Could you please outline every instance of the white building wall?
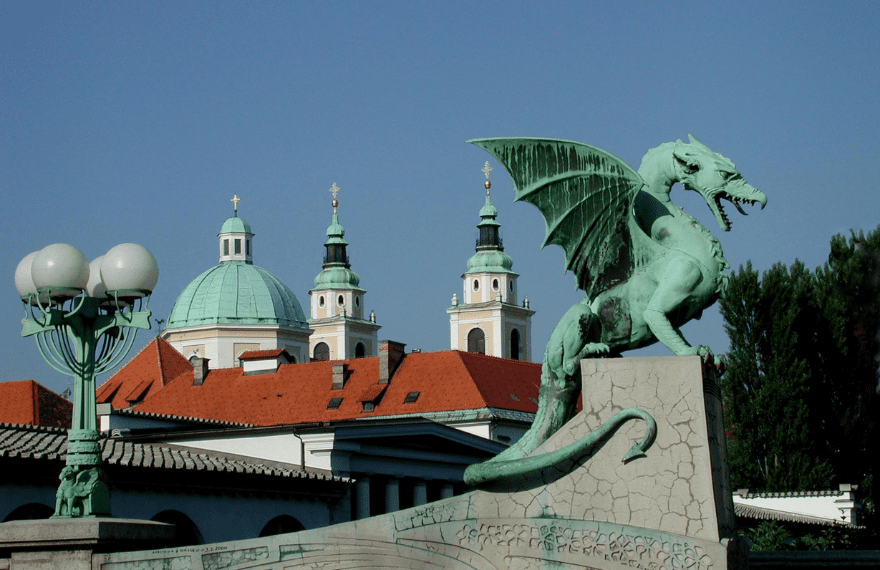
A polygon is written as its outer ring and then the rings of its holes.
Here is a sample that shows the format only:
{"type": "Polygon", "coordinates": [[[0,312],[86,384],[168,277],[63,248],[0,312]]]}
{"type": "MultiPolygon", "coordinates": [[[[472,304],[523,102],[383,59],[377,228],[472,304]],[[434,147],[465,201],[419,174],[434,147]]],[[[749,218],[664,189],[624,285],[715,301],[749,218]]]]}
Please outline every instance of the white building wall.
{"type": "MultiPolygon", "coordinates": [[[[265,460],[283,462],[302,466],[302,441],[297,435],[289,433],[287,434],[259,435],[250,435],[242,437],[230,437],[206,439],[180,439],[168,438],[167,443],[191,448],[245,456],[265,460]]],[[[310,465],[306,462],[306,467],[317,467],[317,465],[310,465]]]]}

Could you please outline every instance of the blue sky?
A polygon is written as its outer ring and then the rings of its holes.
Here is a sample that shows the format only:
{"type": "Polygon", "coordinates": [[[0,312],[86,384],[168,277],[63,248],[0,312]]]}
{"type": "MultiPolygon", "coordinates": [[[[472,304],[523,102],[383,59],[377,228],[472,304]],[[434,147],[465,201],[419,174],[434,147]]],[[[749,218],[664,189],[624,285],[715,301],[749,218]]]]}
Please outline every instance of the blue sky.
{"type": "MultiPolygon", "coordinates": [[[[351,261],[381,326],[380,335],[426,351],[449,348],[447,307],[474,248],[486,153],[464,141],[476,137],[537,136],[577,140],[605,149],[636,167],[647,149],[691,134],[734,161],[745,178],[768,195],[768,207],[745,218],[730,209],[733,231],[724,234],[696,195],[676,187],[671,196],[718,236],[734,269],[750,259],[759,270],[798,258],[812,268],[824,262],[832,234],[880,224],[877,180],[880,37],[880,3],[872,2],[331,2],[303,2],[7,2],[0,5],[0,199],[5,208],[0,265],[7,274],[6,301],[0,304],[0,380],[32,378],[60,392],[68,382],[42,362],[32,339],[19,338],[22,310],[13,285],[13,272],[20,258],[53,242],[70,242],[92,259],[121,241],[141,243],[155,254],[162,272],[150,306],[157,318],[166,318],[178,293],[200,272],[217,263],[216,235],[237,193],[240,213],[255,230],[255,263],[280,276],[307,308],[308,291],[320,267],[331,212],[329,188],[336,181],[351,261]]],[[[505,245],[534,310],[533,358],[538,361],[555,322],[580,296],[556,246],[540,251],[544,223],[534,207],[513,202],[512,184],[502,167],[493,162],[493,192],[505,245]]],[[[690,341],[724,351],[728,344],[716,309],[683,330],[690,341]]],[[[663,346],[640,354],[669,354],[663,346]]],[[[138,349],[156,333],[140,335],[138,349]]]]}

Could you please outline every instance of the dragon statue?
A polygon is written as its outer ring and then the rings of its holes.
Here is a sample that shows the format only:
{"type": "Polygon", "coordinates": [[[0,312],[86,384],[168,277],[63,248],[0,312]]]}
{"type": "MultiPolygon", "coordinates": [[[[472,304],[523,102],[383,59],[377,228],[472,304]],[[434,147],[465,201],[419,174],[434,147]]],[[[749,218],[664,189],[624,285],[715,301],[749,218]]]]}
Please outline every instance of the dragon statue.
{"type": "MultiPolygon", "coordinates": [[[[468,467],[464,481],[473,484],[532,471],[559,461],[558,453],[524,459],[573,416],[580,391],[580,362],[582,358],[620,355],[622,351],[643,347],[659,341],[677,355],[697,355],[720,368],[724,361],[706,346],[691,346],[678,329],[726,294],[729,268],[717,239],[702,225],[670,200],[669,194],[676,181],[702,195],[721,229],[729,232],[731,225],[720,200],[728,200],[743,215],[742,203],[766,205],[767,196],[744,181],[732,162],[689,135],[689,143],[678,141],[663,144],[647,152],[637,172],[610,153],[582,143],[550,139],[524,138],[477,139],[468,141],[490,152],[508,171],[515,184],[516,198],[536,205],[546,222],[545,244],[557,244],[564,249],[567,270],[571,270],[587,297],[569,309],[553,331],[544,353],[538,409],[532,426],[517,443],[487,462],[468,467]]],[[[630,418],[640,417],[648,423],[648,435],[624,459],[629,460],[652,445],[656,426],[646,413],[632,410],[609,421],[609,430],[630,418]]],[[[571,454],[582,450],[582,446],[569,446],[571,454]]],[[[589,439],[598,439],[599,434],[590,434],[589,439]]]]}

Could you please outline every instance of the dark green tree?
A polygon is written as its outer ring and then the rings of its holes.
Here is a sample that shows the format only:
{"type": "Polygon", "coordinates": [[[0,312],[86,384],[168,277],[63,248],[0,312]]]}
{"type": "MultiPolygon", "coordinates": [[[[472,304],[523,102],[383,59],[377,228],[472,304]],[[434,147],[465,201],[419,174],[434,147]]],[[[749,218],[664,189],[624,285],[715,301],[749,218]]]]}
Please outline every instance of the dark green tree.
{"type": "Polygon", "coordinates": [[[797,260],[790,269],[780,263],[759,276],[749,263],[731,276],[728,296],[720,305],[731,341],[727,370],[722,383],[732,485],[736,488],[748,488],[756,491],[807,490],[827,488],[832,478],[831,466],[818,451],[822,448],[818,432],[821,420],[813,411],[810,403],[815,397],[812,379],[815,373],[814,356],[818,313],[815,296],[815,276],[797,260]]]}
{"type": "Polygon", "coordinates": [[[826,453],[834,467],[835,483],[859,483],[866,514],[875,513],[874,487],[880,431],[877,420],[880,413],[880,359],[880,247],[880,225],[873,232],[853,234],[848,237],[837,235],[832,238],[828,261],[817,272],[817,295],[823,311],[823,322],[819,330],[822,404],[820,408],[823,412],[822,433],[825,437],[826,453]]]}
{"type": "Polygon", "coordinates": [[[874,489],[880,395],[880,225],[873,232],[833,236],[827,263],[812,273],[797,261],[789,268],[779,263],[761,275],[749,263],[731,276],[729,294],[720,304],[731,344],[728,369],[722,381],[732,486],[769,491],[819,490],[845,483],[858,484],[864,508],[860,522],[870,527],[866,537],[876,536],[874,489]]]}

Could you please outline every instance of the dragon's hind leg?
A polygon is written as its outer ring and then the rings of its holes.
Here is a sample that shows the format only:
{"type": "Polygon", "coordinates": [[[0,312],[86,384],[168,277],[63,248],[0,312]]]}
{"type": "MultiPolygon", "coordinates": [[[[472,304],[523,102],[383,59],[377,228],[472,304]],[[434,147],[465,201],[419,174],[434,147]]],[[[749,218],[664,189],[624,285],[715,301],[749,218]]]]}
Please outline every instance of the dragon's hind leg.
{"type": "Polygon", "coordinates": [[[586,299],[570,308],[557,325],[545,349],[538,406],[534,421],[528,431],[515,443],[490,461],[505,461],[521,458],[530,454],[568,421],[575,413],[577,398],[580,393],[580,359],[592,356],[605,356],[610,348],[605,344],[591,341],[600,340],[601,328],[598,317],[590,308],[586,299]]]}

